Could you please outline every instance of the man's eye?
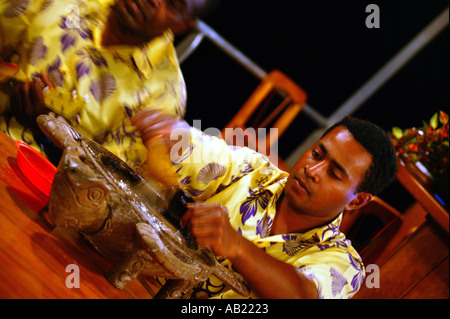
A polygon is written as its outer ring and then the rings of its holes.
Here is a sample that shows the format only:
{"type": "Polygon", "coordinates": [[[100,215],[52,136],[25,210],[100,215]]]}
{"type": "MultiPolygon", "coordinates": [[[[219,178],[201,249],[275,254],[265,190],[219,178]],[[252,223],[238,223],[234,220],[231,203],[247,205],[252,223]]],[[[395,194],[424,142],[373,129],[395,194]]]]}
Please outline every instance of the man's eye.
{"type": "Polygon", "coordinates": [[[321,159],[321,155],[319,151],[315,149],[312,150],[312,155],[314,159],[319,160],[321,159]]]}
{"type": "Polygon", "coordinates": [[[335,173],[333,169],[329,169],[329,173],[331,177],[335,179],[340,180],[340,177],[335,173]]]}

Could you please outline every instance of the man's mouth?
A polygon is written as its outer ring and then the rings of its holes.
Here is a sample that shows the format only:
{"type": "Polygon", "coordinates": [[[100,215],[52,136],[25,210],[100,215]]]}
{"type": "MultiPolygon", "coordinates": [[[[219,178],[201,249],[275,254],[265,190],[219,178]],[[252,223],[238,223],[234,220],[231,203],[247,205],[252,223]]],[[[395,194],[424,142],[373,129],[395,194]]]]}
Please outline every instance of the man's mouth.
{"type": "Polygon", "coordinates": [[[307,187],[305,182],[299,177],[297,177],[297,176],[293,178],[297,181],[299,188],[309,195],[310,195],[310,193],[307,187]]]}

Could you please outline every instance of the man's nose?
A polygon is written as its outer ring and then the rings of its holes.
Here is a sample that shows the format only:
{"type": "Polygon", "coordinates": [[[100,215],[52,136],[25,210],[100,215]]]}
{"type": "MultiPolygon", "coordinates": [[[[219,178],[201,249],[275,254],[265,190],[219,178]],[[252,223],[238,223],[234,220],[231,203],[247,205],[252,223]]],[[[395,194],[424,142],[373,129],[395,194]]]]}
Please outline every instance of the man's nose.
{"type": "Polygon", "coordinates": [[[305,167],[305,172],[306,176],[312,179],[316,183],[320,181],[320,177],[322,169],[325,167],[325,162],[320,162],[313,165],[310,164],[305,167]]]}

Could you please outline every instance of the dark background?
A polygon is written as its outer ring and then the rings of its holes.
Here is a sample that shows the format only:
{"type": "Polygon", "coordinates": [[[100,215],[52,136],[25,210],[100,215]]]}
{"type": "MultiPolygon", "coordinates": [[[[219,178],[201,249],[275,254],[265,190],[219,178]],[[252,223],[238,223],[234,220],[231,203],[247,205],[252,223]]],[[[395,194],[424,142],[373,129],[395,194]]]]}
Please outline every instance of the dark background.
{"type": "MultiPolygon", "coordinates": [[[[202,20],[267,72],[276,69],[280,70],[290,77],[307,92],[309,105],[326,117],[331,114],[413,38],[448,6],[448,1],[398,0],[365,1],[361,0],[345,1],[317,0],[313,1],[289,0],[270,1],[264,0],[222,0],[214,12],[202,20]],[[364,23],[368,14],[365,7],[372,2],[380,7],[380,29],[368,29],[364,23]]],[[[405,128],[423,125],[421,120],[428,120],[436,112],[442,109],[448,112],[449,98],[449,31],[448,26],[441,33],[356,111],[353,115],[370,120],[388,131],[394,126],[405,128]]],[[[188,89],[188,109],[186,118],[190,123],[194,119],[202,119],[202,130],[211,127],[222,128],[239,109],[260,81],[205,38],[198,49],[181,65],[188,89]]],[[[283,157],[289,156],[306,137],[319,127],[311,120],[301,113],[281,139],[279,145],[279,154],[283,157]]],[[[413,200],[397,181],[379,196],[402,211],[413,200]]]]}

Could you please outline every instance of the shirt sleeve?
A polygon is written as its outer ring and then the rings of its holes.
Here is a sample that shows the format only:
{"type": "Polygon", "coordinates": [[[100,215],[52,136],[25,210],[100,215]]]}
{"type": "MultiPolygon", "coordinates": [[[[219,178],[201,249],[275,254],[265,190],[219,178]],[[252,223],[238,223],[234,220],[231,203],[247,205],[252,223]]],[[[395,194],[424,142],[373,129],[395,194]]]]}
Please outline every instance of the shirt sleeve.
{"type": "MultiPolygon", "coordinates": [[[[220,192],[231,185],[244,178],[253,180],[254,183],[248,181],[244,184],[251,185],[258,185],[257,178],[265,177],[275,169],[266,157],[250,149],[243,147],[236,147],[228,145],[225,141],[217,137],[208,135],[193,127],[189,132],[189,143],[186,144],[179,159],[174,162],[181,185],[196,200],[204,201],[209,198],[220,192]]],[[[176,152],[177,147],[173,148],[176,152]]]]}
{"type": "Polygon", "coordinates": [[[310,254],[305,258],[303,258],[295,263],[299,272],[303,274],[314,282],[317,287],[319,298],[324,299],[345,299],[352,298],[354,294],[358,291],[365,277],[365,273],[363,265],[359,258],[355,258],[350,252],[335,251],[331,250],[329,251],[323,251],[310,254]]]}

